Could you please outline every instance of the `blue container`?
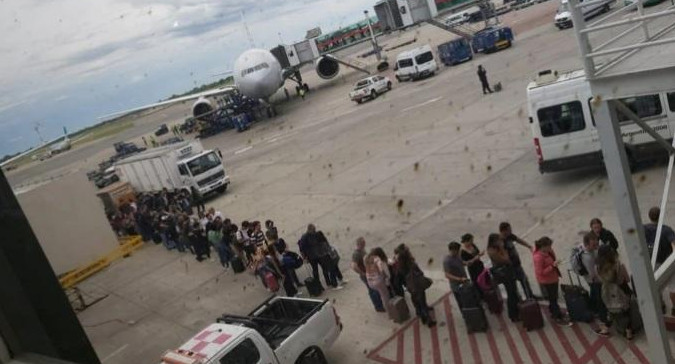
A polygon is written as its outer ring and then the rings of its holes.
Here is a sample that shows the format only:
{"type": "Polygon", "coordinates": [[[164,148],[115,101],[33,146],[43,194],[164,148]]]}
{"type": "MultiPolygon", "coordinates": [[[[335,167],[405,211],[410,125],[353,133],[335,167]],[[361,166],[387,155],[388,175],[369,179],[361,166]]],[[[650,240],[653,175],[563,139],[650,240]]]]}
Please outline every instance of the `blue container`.
{"type": "Polygon", "coordinates": [[[480,31],[474,35],[472,42],[473,53],[489,53],[510,47],[512,45],[513,35],[511,28],[507,27],[490,27],[480,31]]]}
{"type": "Polygon", "coordinates": [[[441,60],[446,66],[455,65],[472,59],[473,55],[471,48],[468,41],[464,38],[460,38],[446,43],[444,43],[438,46],[438,54],[441,60]]]}

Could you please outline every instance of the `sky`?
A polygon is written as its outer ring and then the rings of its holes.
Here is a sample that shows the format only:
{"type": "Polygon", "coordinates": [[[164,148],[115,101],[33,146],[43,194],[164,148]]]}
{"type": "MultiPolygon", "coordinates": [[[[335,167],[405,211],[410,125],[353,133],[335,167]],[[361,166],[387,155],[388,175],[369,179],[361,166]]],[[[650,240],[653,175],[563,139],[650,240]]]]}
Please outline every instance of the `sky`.
{"type": "Polygon", "coordinates": [[[256,47],[270,49],[282,41],[287,44],[303,39],[307,29],[319,26],[327,32],[363,19],[363,10],[372,10],[375,1],[353,0],[127,0],[0,0],[0,106],[0,157],[41,144],[35,126],[47,141],[62,135],[64,126],[70,132],[99,122],[98,117],[114,112],[145,105],[218,79],[217,74],[231,70],[236,57],[251,46],[242,23],[242,11],[256,47]]]}

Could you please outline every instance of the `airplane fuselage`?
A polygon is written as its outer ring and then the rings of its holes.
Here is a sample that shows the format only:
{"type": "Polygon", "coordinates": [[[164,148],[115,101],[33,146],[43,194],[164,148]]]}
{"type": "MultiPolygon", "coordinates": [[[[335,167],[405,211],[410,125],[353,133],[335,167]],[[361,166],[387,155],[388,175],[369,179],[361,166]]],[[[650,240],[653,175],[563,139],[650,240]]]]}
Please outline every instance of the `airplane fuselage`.
{"type": "Polygon", "coordinates": [[[282,70],[279,62],[270,51],[262,49],[253,49],[243,52],[236,60],[234,66],[234,80],[235,84],[241,93],[247,97],[266,100],[275,93],[283,86],[284,80],[282,76],[282,70]]]}

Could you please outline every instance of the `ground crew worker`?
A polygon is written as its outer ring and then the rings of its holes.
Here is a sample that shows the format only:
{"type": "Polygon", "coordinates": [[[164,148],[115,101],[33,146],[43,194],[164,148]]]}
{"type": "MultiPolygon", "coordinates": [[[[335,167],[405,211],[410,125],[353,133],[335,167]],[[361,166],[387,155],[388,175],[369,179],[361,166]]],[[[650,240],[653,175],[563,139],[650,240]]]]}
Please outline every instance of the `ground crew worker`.
{"type": "Polygon", "coordinates": [[[486,71],[481,65],[478,66],[477,74],[482,86],[483,95],[484,94],[488,93],[487,92],[491,93],[493,92],[490,88],[487,78],[486,71]]]}

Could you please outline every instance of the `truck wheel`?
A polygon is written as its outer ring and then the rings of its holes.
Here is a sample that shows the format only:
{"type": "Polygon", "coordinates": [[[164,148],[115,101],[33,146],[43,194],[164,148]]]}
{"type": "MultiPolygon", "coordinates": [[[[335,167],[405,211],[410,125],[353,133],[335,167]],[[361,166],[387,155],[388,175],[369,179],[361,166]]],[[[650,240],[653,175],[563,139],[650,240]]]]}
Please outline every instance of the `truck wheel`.
{"type": "Polygon", "coordinates": [[[372,90],[370,96],[371,99],[373,99],[377,98],[378,95],[376,91],[374,90],[372,90]]]}
{"type": "Polygon", "coordinates": [[[228,186],[226,183],[225,185],[218,187],[217,191],[222,194],[224,194],[226,191],[228,186]]]}
{"type": "Polygon", "coordinates": [[[327,364],[327,360],[322,352],[319,348],[311,348],[306,351],[296,360],[296,364],[327,364]]]}
{"type": "Polygon", "coordinates": [[[387,84],[387,90],[391,90],[392,88],[392,84],[393,83],[389,82],[387,84]]]}
{"type": "Polygon", "coordinates": [[[356,100],[357,105],[358,104],[361,104],[362,103],[362,99],[360,99],[356,100]]]}
{"type": "Polygon", "coordinates": [[[401,82],[401,78],[397,75],[395,76],[397,81],[400,82],[401,82]]]}

